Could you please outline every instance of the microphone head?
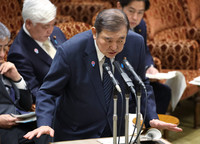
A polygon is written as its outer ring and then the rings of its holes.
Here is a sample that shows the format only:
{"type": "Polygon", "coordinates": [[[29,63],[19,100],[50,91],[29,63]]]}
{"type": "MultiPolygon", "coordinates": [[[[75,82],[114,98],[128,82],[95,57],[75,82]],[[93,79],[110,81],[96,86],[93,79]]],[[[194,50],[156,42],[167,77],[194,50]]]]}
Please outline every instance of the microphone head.
{"type": "Polygon", "coordinates": [[[105,63],[102,65],[105,70],[110,71],[111,71],[111,69],[108,63],[105,63]]]}
{"type": "Polygon", "coordinates": [[[131,70],[129,69],[133,69],[133,68],[130,64],[127,59],[124,59],[122,62],[124,66],[125,64],[126,69],[131,70]]]}
{"type": "Polygon", "coordinates": [[[156,128],[153,128],[149,129],[145,135],[145,137],[149,138],[153,140],[156,140],[161,138],[162,136],[161,132],[157,129],[156,128]]]}
{"type": "Polygon", "coordinates": [[[113,63],[115,67],[116,67],[120,74],[123,73],[124,73],[124,72],[119,62],[118,61],[114,61],[113,63]]]}

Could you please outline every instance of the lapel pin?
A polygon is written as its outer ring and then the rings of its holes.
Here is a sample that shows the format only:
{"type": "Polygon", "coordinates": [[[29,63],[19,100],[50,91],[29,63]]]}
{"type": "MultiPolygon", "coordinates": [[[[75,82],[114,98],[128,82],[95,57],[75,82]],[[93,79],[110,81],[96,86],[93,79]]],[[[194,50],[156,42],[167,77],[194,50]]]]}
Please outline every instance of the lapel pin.
{"type": "Polygon", "coordinates": [[[94,68],[95,65],[95,61],[92,61],[91,64],[94,68]]]}
{"type": "Polygon", "coordinates": [[[37,48],[35,48],[34,51],[37,55],[39,52],[37,48]]]}
{"type": "Polygon", "coordinates": [[[139,29],[140,34],[141,33],[141,29],[139,29]]]}
{"type": "Polygon", "coordinates": [[[56,36],[53,36],[54,42],[57,44],[56,36]]]}

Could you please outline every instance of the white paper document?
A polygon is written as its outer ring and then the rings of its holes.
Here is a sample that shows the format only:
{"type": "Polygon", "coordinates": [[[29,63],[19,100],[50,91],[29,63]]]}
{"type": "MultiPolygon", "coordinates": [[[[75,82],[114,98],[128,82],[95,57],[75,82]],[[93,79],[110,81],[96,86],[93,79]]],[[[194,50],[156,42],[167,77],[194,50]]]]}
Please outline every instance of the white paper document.
{"type": "Polygon", "coordinates": [[[193,79],[193,80],[189,82],[191,84],[200,86],[200,76],[197,77],[193,79]]]}
{"type": "Polygon", "coordinates": [[[183,94],[185,89],[187,85],[186,86],[186,81],[184,76],[181,72],[177,71],[173,71],[175,72],[175,77],[172,78],[167,80],[165,84],[169,86],[171,89],[171,95],[172,93],[171,101],[172,111],[173,109],[173,112],[176,107],[183,94]]]}
{"type": "Polygon", "coordinates": [[[176,72],[174,71],[166,73],[149,74],[146,74],[146,78],[147,77],[150,79],[159,79],[157,80],[166,79],[170,79],[176,76],[176,72]]]}
{"type": "Polygon", "coordinates": [[[11,113],[10,115],[17,118],[22,119],[20,121],[16,121],[16,123],[26,123],[36,121],[36,116],[35,112],[30,112],[28,113],[19,115],[17,114],[13,114],[11,113]]]}

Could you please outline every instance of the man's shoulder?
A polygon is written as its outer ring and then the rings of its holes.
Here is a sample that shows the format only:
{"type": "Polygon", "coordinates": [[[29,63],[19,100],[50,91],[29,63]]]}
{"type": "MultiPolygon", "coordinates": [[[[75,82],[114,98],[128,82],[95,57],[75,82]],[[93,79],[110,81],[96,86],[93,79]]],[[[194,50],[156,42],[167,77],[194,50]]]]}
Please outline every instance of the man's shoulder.
{"type": "Polygon", "coordinates": [[[22,50],[25,44],[25,42],[26,44],[28,40],[28,42],[32,40],[29,40],[25,37],[27,37],[25,33],[23,33],[23,30],[20,30],[20,31],[16,37],[15,38],[9,50],[9,52],[12,51],[20,51],[21,48],[22,50]]]}
{"type": "Polygon", "coordinates": [[[128,40],[129,38],[133,38],[134,41],[141,40],[143,40],[143,37],[139,34],[131,30],[129,30],[127,36],[128,40]]]}
{"type": "Polygon", "coordinates": [[[64,51],[69,52],[72,54],[73,53],[79,54],[84,51],[85,51],[86,48],[90,47],[94,47],[94,39],[93,39],[91,30],[90,30],[77,34],[68,40],[64,42],[61,46],[61,49],[62,47],[64,51]]]}
{"type": "Polygon", "coordinates": [[[146,28],[146,24],[144,20],[142,19],[139,25],[138,25],[134,28],[137,33],[141,33],[141,31],[142,31],[146,28]]]}
{"type": "Polygon", "coordinates": [[[53,32],[62,32],[60,28],[56,26],[54,26],[53,32]]]}

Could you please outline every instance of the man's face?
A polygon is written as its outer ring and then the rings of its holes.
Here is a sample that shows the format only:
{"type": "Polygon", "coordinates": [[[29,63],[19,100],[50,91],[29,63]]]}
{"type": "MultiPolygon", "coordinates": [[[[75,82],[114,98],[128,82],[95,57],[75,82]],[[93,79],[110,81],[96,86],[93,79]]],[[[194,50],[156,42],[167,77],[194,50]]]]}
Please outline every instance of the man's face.
{"type": "Polygon", "coordinates": [[[127,34],[127,30],[126,26],[122,26],[120,30],[116,32],[106,31],[108,30],[103,30],[98,34],[97,35],[96,30],[93,26],[93,29],[92,27],[93,37],[96,41],[97,45],[99,49],[106,57],[110,58],[114,58],[116,55],[122,51],[125,43],[127,34]]]}
{"type": "Polygon", "coordinates": [[[118,8],[123,10],[123,11],[127,16],[130,24],[130,28],[132,29],[136,27],[138,25],[139,25],[143,17],[145,10],[145,2],[143,1],[133,1],[129,3],[130,4],[122,8],[120,5],[119,1],[118,4],[118,8]]]}
{"type": "Polygon", "coordinates": [[[0,63],[1,65],[4,61],[4,59],[7,49],[8,51],[8,45],[9,39],[7,38],[4,40],[0,40],[0,63]]]}
{"type": "Polygon", "coordinates": [[[51,34],[53,30],[55,23],[55,19],[46,24],[38,23],[35,24],[35,25],[29,20],[26,21],[26,27],[30,34],[33,39],[38,41],[42,42],[46,41],[51,34]]]}

